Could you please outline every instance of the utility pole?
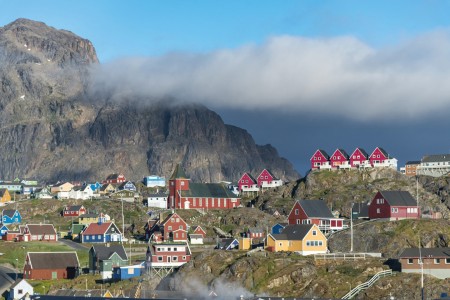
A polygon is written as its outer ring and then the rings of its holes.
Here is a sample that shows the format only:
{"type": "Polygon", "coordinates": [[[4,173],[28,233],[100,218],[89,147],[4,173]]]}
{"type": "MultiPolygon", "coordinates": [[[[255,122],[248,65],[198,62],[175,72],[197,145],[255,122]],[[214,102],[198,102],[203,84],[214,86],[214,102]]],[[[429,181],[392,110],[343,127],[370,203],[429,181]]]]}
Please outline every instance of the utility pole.
{"type": "Polygon", "coordinates": [[[121,196],[122,212],[122,233],[121,244],[123,244],[123,240],[125,235],[124,226],[124,219],[123,204],[123,197],[121,196]]]}
{"type": "Polygon", "coordinates": [[[350,219],[350,230],[351,234],[350,245],[350,252],[353,252],[353,207],[354,203],[351,204],[350,219]]]}

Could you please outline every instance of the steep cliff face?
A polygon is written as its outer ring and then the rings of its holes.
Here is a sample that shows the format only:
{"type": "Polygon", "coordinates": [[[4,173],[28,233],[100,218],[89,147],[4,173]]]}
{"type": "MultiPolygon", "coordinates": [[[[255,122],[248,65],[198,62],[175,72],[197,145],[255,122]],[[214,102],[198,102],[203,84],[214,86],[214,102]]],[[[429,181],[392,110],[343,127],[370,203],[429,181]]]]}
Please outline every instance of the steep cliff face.
{"type": "Polygon", "coordinates": [[[123,172],[128,178],[136,180],[149,173],[169,176],[177,163],[181,163],[192,179],[204,181],[237,180],[244,171],[256,173],[267,167],[276,175],[284,179],[298,179],[299,175],[288,161],[279,157],[275,149],[269,145],[259,147],[245,130],[225,124],[217,114],[200,105],[185,105],[179,106],[141,99],[135,101],[127,99],[111,102],[111,91],[93,95],[87,92],[90,81],[89,66],[99,63],[92,43],[67,31],[54,29],[42,23],[24,19],[20,19],[0,29],[0,149],[0,178],[33,177],[43,180],[68,179],[100,180],[111,172],[123,172]]]}

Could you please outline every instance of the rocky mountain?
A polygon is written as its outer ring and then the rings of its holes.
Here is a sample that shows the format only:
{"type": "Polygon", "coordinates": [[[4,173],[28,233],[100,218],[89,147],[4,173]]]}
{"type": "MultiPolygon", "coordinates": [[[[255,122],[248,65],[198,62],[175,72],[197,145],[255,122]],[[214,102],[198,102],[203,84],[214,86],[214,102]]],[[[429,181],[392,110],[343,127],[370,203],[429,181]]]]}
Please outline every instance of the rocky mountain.
{"type": "Polygon", "coordinates": [[[100,64],[91,42],[68,31],[55,29],[42,23],[24,19],[18,19],[0,29],[0,178],[31,177],[46,181],[61,179],[73,179],[100,180],[112,172],[123,172],[128,178],[136,180],[147,174],[170,175],[176,164],[181,163],[191,179],[204,181],[237,180],[243,172],[259,173],[263,168],[268,168],[277,176],[288,181],[300,177],[289,161],[280,157],[271,145],[257,146],[249,133],[241,128],[224,124],[220,116],[203,106],[194,104],[177,105],[166,99],[121,99],[119,94],[111,95],[111,91],[90,93],[91,66],[100,64]]]}

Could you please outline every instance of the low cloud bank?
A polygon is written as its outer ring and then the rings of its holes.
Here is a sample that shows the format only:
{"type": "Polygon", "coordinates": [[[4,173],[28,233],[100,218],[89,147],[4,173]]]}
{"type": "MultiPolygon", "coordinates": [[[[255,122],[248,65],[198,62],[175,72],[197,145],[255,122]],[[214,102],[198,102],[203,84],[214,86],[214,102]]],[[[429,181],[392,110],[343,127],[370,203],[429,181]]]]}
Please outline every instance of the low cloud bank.
{"type": "Polygon", "coordinates": [[[450,109],[450,35],[448,31],[441,30],[421,35],[393,46],[375,49],[351,36],[328,38],[308,38],[292,36],[280,36],[271,38],[261,45],[247,45],[234,49],[226,49],[204,54],[173,53],[158,57],[125,58],[99,66],[93,72],[93,83],[90,91],[96,94],[102,93],[115,100],[135,98],[148,99],[175,98],[179,101],[201,103],[213,108],[227,108],[247,110],[259,109],[286,112],[299,112],[322,116],[331,115],[354,120],[411,119],[428,116],[450,109]]]}

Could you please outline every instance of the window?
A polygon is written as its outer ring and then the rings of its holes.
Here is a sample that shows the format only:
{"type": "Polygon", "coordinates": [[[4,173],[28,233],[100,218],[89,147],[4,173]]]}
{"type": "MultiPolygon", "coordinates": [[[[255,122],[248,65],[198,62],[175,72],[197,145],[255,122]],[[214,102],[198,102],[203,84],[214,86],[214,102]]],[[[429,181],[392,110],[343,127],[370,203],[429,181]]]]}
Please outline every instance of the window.
{"type": "Polygon", "coordinates": [[[183,256],[182,259],[185,260],[186,260],[186,256],[183,256]]]}
{"type": "Polygon", "coordinates": [[[97,238],[100,239],[101,239],[101,235],[98,235],[97,238]]]}
{"type": "Polygon", "coordinates": [[[298,218],[296,221],[296,224],[300,224],[300,220],[298,218]]]}
{"type": "Polygon", "coordinates": [[[279,246],[282,246],[282,242],[281,243],[280,241],[279,246]]]}
{"type": "Polygon", "coordinates": [[[319,241],[319,246],[322,246],[323,244],[323,242],[321,241],[319,241]]]}
{"type": "Polygon", "coordinates": [[[312,233],[313,236],[316,236],[317,235],[317,231],[315,230],[313,230],[312,233]]]}
{"type": "Polygon", "coordinates": [[[162,256],[158,256],[157,259],[157,261],[161,262],[162,260],[163,262],[163,257],[162,256]]]}
{"type": "Polygon", "coordinates": [[[446,258],[445,261],[446,264],[450,264],[450,258],[446,258]]]}
{"type": "Polygon", "coordinates": [[[185,182],[183,181],[181,181],[181,186],[184,186],[185,184],[185,182]]]}
{"type": "Polygon", "coordinates": [[[172,226],[168,226],[168,230],[171,231],[172,230],[172,226]]]}
{"type": "Polygon", "coordinates": [[[177,251],[177,249],[178,248],[174,247],[174,251],[177,251]]]}
{"type": "Polygon", "coordinates": [[[379,214],[380,214],[380,208],[377,208],[376,213],[379,214]]]}
{"type": "Polygon", "coordinates": [[[391,208],[391,212],[394,213],[398,213],[398,208],[391,208]]]}
{"type": "Polygon", "coordinates": [[[183,229],[183,226],[181,225],[180,224],[179,229],[183,229]]]}
{"type": "Polygon", "coordinates": [[[21,289],[19,289],[18,292],[18,294],[23,294],[23,290],[21,289]]]}
{"type": "Polygon", "coordinates": [[[440,259],[439,258],[435,258],[434,260],[434,264],[440,264],[440,259]]]}
{"type": "Polygon", "coordinates": [[[161,247],[160,249],[158,246],[157,251],[161,251],[161,247]]]}
{"type": "Polygon", "coordinates": [[[178,259],[178,257],[177,256],[173,256],[172,259],[172,261],[177,261],[178,259]]]}
{"type": "Polygon", "coordinates": [[[295,215],[299,215],[299,209],[295,209],[295,215]]]}
{"type": "Polygon", "coordinates": [[[169,247],[167,251],[171,251],[171,247],[169,247]]]}
{"type": "Polygon", "coordinates": [[[89,240],[89,236],[85,236],[87,237],[84,239],[89,240]]]}
{"type": "Polygon", "coordinates": [[[408,264],[413,264],[413,259],[411,258],[410,257],[407,261],[408,264]]]}
{"type": "Polygon", "coordinates": [[[306,244],[308,246],[310,246],[310,241],[307,241],[306,244]]]}

